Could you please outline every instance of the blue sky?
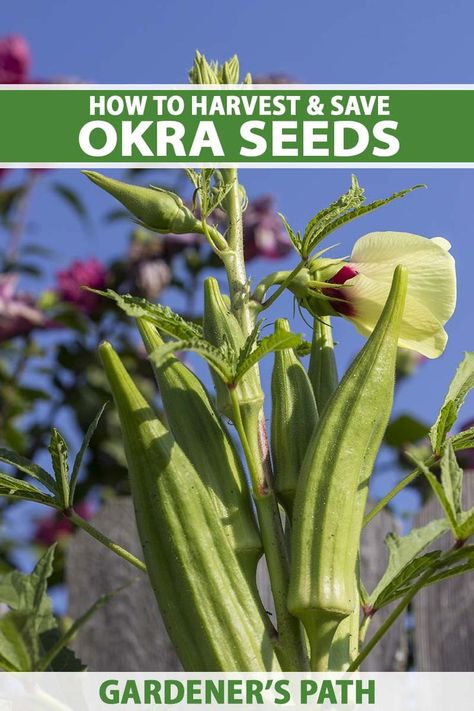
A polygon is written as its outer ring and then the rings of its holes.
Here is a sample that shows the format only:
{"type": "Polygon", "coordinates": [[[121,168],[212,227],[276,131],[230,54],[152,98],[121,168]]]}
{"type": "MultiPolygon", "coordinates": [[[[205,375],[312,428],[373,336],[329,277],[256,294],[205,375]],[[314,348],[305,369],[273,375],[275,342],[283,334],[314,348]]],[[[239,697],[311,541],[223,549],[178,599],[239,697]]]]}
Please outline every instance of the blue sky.
{"type": "MultiPolygon", "coordinates": [[[[317,83],[395,83],[470,82],[473,77],[472,33],[474,6],[467,0],[450,3],[400,0],[397,4],[371,1],[318,3],[308,0],[290,3],[279,0],[232,3],[146,0],[128,3],[111,0],[73,2],[69,0],[20,1],[3,6],[0,33],[23,33],[32,47],[34,76],[47,79],[65,76],[98,83],[183,83],[197,47],[210,58],[223,59],[237,51],[244,70],[257,74],[284,71],[300,82],[317,83]]],[[[415,380],[400,389],[396,410],[409,410],[432,421],[463,350],[473,350],[473,285],[474,241],[472,215],[474,172],[467,170],[392,170],[355,171],[370,200],[417,183],[426,183],[428,187],[340,231],[333,240],[341,243],[340,254],[347,254],[356,238],[372,230],[400,230],[431,236],[442,235],[451,241],[458,265],[459,287],[458,310],[448,326],[450,341],[446,352],[440,360],[427,363],[415,380]]],[[[50,275],[74,257],[98,256],[104,258],[124,250],[125,229],[101,225],[100,218],[112,205],[107,198],[75,171],[63,171],[60,179],[78,190],[97,219],[93,234],[86,234],[65,207],[47,191],[48,175],[34,198],[32,213],[38,228],[35,238],[56,249],[56,256],[49,266],[50,275]]],[[[351,176],[348,170],[243,170],[241,176],[251,196],[272,192],[278,205],[293,226],[300,229],[316,211],[346,190],[351,176]]],[[[340,364],[345,365],[363,341],[343,322],[337,324],[340,364]]],[[[261,263],[251,266],[255,276],[261,275],[267,266],[261,263]]],[[[466,406],[465,417],[474,414],[472,398],[466,406]]],[[[287,314],[291,314],[290,300],[282,302],[287,314]]],[[[300,321],[298,328],[308,331],[300,321]]]]}

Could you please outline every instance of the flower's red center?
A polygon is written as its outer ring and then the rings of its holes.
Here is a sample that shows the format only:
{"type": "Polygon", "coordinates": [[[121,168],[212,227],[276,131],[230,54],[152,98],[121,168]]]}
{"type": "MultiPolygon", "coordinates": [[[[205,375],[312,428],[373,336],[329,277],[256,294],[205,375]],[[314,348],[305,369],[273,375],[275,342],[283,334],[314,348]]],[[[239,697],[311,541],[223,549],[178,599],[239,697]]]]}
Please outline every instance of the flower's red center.
{"type": "MultiPolygon", "coordinates": [[[[322,290],[323,294],[331,299],[331,306],[340,314],[344,316],[351,317],[355,315],[354,307],[349,298],[349,292],[343,289],[337,288],[326,288],[322,290]]],[[[358,275],[358,271],[349,265],[345,265],[327,282],[340,285],[353,278],[358,275]]]]}

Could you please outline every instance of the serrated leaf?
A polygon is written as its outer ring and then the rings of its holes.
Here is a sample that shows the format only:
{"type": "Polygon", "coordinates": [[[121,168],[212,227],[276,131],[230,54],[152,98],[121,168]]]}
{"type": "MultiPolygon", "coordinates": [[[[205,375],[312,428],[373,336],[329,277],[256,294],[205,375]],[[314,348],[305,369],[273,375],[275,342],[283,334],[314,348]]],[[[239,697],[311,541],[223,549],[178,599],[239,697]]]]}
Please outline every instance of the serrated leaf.
{"type": "Polygon", "coordinates": [[[298,253],[301,255],[302,247],[302,239],[300,233],[298,232],[295,233],[287,221],[285,217],[282,213],[277,213],[281,220],[290,240],[298,253]]]}
{"type": "Polygon", "coordinates": [[[4,671],[31,671],[33,664],[24,633],[25,627],[28,623],[28,614],[13,610],[8,612],[0,617],[0,668],[4,671]]]}
{"type": "MultiPolygon", "coordinates": [[[[15,637],[14,642],[23,657],[22,664],[27,665],[22,671],[37,671],[40,660],[44,658],[48,651],[57,641],[59,634],[57,622],[53,614],[51,601],[47,594],[47,584],[53,570],[53,565],[55,546],[52,546],[37,563],[32,573],[28,575],[23,574],[15,570],[0,577],[0,601],[9,606],[22,625],[17,625],[16,633],[21,634],[21,640],[15,637]],[[28,650],[28,660],[21,651],[22,646],[28,650]]],[[[52,669],[68,671],[81,671],[84,667],[70,650],[64,649],[60,667],[52,665],[52,669]]],[[[7,650],[0,648],[0,666],[7,650]]]]}
{"type": "Polygon", "coordinates": [[[79,450],[75,458],[72,471],[70,483],[69,505],[72,506],[74,501],[75,490],[83,459],[89,445],[91,439],[95,431],[103,413],[107,405],[107,401],[100,408],[87,430],[79,450]]]}
{"type": "Polygon", "coordinates": [[[333,221],[342,214],[346,213],[349,210],[359,207],[364,201],[364,191],[360,186],[355,175],[352,175],[351,181],[351,185],[348,191],[342,195],[325,208],[321,210],[311,219],[306,228],[302,239],[303,249],[303,255],[307,257],[319,241],[317,238],[318,233],[323,230],[325,226],[333,221]]]}
{"type": "Polygon", "coordinates": [[[474,506],[472,508],[459,514],[458,518],[460,539],[465,540],[474,534],[474,506]]]}
{"type": "Polygon", "coordinates": [[[169,354],[178,351],[191,351],[201,355],[223,381],[225,384],[231,384],[234,379],[234,375],[232,365],[225,356],[221,349],[214,346],[204,339],[195,339],[172,341],[165,344],[149,355],[150,358],[158,368],[164,364],[169,354]]]}
{"type": "Polygon", "coordinates": [[[54,494],[56,495],[57,491],[56,484],[51,475],[38,465],[32,462],[28,459],[9,450],[0,447],[0,461],[10,465],[24,473],[39,481],[54,494]]]}
{"type": "MultiPolygon", "coordinates": [[[[304,245],[304,255],[307,257],[317,245],[320,242],[330,233],[353,220],[386,205],[395,200],[404,197],[415,190],[426,186],[422,185],[417,185],[410,188],[397,192],[386,198],[377,200],[369,204],[351,208],[338,217],[330,219],[332,214],[325,216],[324,220],[324,224],[320,227],[313,229],[311,236],[304,245]]],[[[336,214],[337,210],[333,212],[336,214]]]]}
{"type": "Polygon", "coordinates": [[[451,437],[450,440],[452,443],[455,451],[460,451],[474,447],[474,426],[466,430],[456,434],[451,437]]]}
{"type": "Polygon", "coordinates": [[[456,512],[454,510],[447,496],[441,483],[424,463],[411,454],[410,456],[427,479],[430,485],[449,521],[452,532],[457,539],[459,538],[459,529],[456,512]]]}
{"type": "Polygon", "coordinates": [[[389,558],[386,571],[370,596],[370,603],[374,609],[378,609],[392,600],[402,586],[419,575],[440,555],[439,551],[417,558],[422,551],[450,528],[445,518],[430,522],[427,526],[413,530],[405,536],[401,537],[392,533],[387,536],[385,541],[389,552],[389,558]]]}
{"type": "Polygon", "coordinates": [[[466,396],[474,386],[474,352],[466,352],[463,360],[457,369],[454,377],[449,387],[448,391],[437,419],[430,431],[430,437],[434,453],[439,454],[448,433],[456,421],[460,409],[466,396]]]}
{"type": "Polygon", "coordinates": [[[55,498],[41,492],[33,486],[26,482],[10,476],[4,473],[0,472],[0,495],[9,498],[22,500],[26,500],[42,504],[56,508],[60,508],[55,498]]]}
{"type": "Polygon", "coordinates": [[[452,442],[448,441],[444,449],[440,463],[441,469],[441,483],[448,501],[456,516],[462,512],[462,490],[463,470],[459,467],[454,450],[452,442]]]}
{"type": "Polygon", "coordinates": [[[203,334],[202,327],[195,323],[187,321],[167,307],[157,304],[150,303],[145,299],[128,295],[121,295],[110,289],[106,291],[93,290],[94,292],[112,300],[129,316],[133,318],[145,318],[153,323],[161,331],[169,336],[178,340],[185,340],[195,338],[202,338],[203,334]]]}
{"type": "Polygon", "coordinates": [[[260,330],[263,320],[259,320],[255,325],[252,331],[248,337],[245,342],[239,353],[237,361],[237,368],[247,359],[255,348],[260,330]]]}
{"type": "Polygon", "coordinates": [[[260,340],[253,352],[238,366],[234,380],[236,384],[261,358],[272,352],[289,349],[296,349],[300,344],[303,338],[298,334],[294,334],[286,330],[281,329],[276,331],[272,334],[260,340]]]}
{"type": "Polygon", "coordinates": [[[54,427],[52,430],[50,443],[48,449],[51,456],[52,465],[56,480],[58,494],[58,498],[64,508],[69,507],[69,475],[68,448],[66,443],[60,432],[54,427]]]}

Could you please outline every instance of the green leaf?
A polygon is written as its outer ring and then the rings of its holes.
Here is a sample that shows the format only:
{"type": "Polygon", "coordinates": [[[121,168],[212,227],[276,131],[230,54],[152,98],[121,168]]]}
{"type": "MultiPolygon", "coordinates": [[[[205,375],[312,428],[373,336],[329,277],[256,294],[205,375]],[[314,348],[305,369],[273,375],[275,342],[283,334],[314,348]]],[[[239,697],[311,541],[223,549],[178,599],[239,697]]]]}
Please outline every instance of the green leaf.
{"type": "Polygon", "coordinates": [[[48,448],[51,456],[52,465],[55,475],[57,485],[58,497],[64,508],[69,507],[69,475],[68,448],[66,443],[60,432],[55,428],[52,429],[50,444],[48,448]]]}
{"type": "Polygon", "coordinates": [[[430,427],[409,415],[403,414],[390,422],[384,436],[384,442],[389,446],[397,449],[405,445],[415,443],[427,436],[429,432],[430,427]]]}
{"type": "MultiPolygon", "coordinates": [[[[57,671],[73,671],[70,667],[72,660],[64,656],[64,652],[72,653],[66,649],[66,645],[71,641],[84,624],[86,624],[92,616],[115,596],[135,581],[134,579],[131,583],[127,583],[114,591],[101,595],[79,618],[78,617],[61,638],[58,634],[55,643],[50,646],[47,653],[43,659],[39,662],[38,667],[41,671],[51,668],[57,671]],[[63,668],[66,662],[67,668],[63,668]],[[61,664],[61,656],[63,658],[61,664]]],[[[83,667],[80,661],[76,659],[76,663],[80,665],[79,672],[83,667]]]]}
{"type": "Polygon", "coordinates": [[[377,200],[366,205],[362,205],[364,198],[363,192],[354,175],[352,185],[348,192],[342,196],[336,201],[316,215],[307,226],[303,239],[303,247],[302,256],[308,257],[315,247],[330,233],[347,223],[359,217],[369,213],[395,200],[403,197],[415,190],[425,186],[420,184],[398,192],[386,198],[377,200]]]}
{"type": "Polygon", "coordinates": [[[301,255],[302,247],[302,240],[300,232],[296,232],[296,234],[287,221],[285,217],[282,213],[278,213],[278,215],[282,221],[285,229],[291,241],[297,252],[301,255]]]}
{"type": "MultiPolygon", "coordinates": [[[[16,629],[9,628],[8,632],[17,652],[18,657],[22,658],[22,671],[37,671],[40,660],[44,658],[48,651],[57,641],[59,634],[57,622],[52,611],[51,601],[47,594],[47,584],[53,570],[53,565],[55,546],[52,546],[38,562],[32,573],[28,575],[23,574],[15,570],[0,577],[0,601],[9,606],[16,616],[16,620],[22,624],[16,624],[16,629]],[[22,651],[22,647],[26,648],[28,655],[28,660],[22,651]],[[21,640],[17,637],[21,634],[21,640]]],[[[64,650],[61,670],[80,671],[84,667],[70,650],[64,650]],[[63,666],[66,659],[68,666],[63,666]]],[[[6,656],[7,649],[1,647],[1,630],[0,632],[0,667],[2,663],[2,657],[6,656]]],[[[10,651],[10,663],[14,662],[10,651]]]]}
{"type": "Polygon", "coordinates": [[[281,350],[294,349],[298,347],[302,341],[302,337],[298,334],[294,334],[286,330],[281,329],[266,337],[259,341],[257,346],[247,358],[242,362],[240,362],[237,368],[234,379],[236,383],[262,358],[269,353],[281,350]]]}
{"type": "Polygon", "coordinates": [[[57,488],[54,479],[41,467],[24,457],[4,448],[0,448],[0,461],[8,464],[14,467],[20,471],[38,480],[55,495],[57,494],[57,488]]]}
{"type": "Polygon", "coordinates": [[[458,516],[462,511],[462,487],[463,471],[458,464],[452,442],[447,441],[440,463],[441,469],[441,483],[448,501],[455,515],[458,516]]]}
{"type": "Polygon", "coordinates": [[[456,434],[451,437],[450,440],[453,444],[455,451],[460,451],[474,447],[474,426],[466,430],[456,434]]]}
{"type": "Polygon", "coordinates": [[[68,186],[61,183],[55,183],[51,186],[58,196],[62,198],[65,202],[75,213],[86,226],[89,223],[87,210],[85,205],[77,193],[68,186]]]}
{"type": "Polygon", "coordinates": [[[426,526],[411,531],[408,535],[401,537],[395,534],[389,534],[385,540],[389,553],[389,558],[387,568],[383,576],[370,596],[370,603],[374,609],[378,609],[399,596],[399,590],[409,582],[417,577],[439,557],[440,551],[417,557],[423,550],[449,529],[449,525],[445,519],[439,519],[431,522],[426,526]]]}
{"type": "Polygon", "coordinates": [[[322,229],[347,211],[359,207],[364,201],[364,190],[360,186],[355,175],[352,175],[351,184],[348,191],[335,200],[327,207],[321,210],[311,219],[306,228],[303,237],[303,254],[307,257],[320,240],[317,238],[322,229]]]}
{"type": "Polygon", "coordinates": [[[472,508],[459,514],[458,519],[459,524],[459,528],[460,540],[465,540],[471,536],[474,532],[474,506],[472,508]]]}
{"type": "Polygon", "coordinates": [[[420,460],[417,459],[413,454],[409,454],[410,457],[425,476],[445,513],[450,523],[451,530],[456,538],[460,539],[458,522],[456,513],[452,506],[450,501],[441,483],[425,464],[420,460]]]}
{"type": "Polygon", "coordinates": [[[22,612],[16,611],[10,611],[0,617],[0,668],[4,671],[31,671],[33,665],[24,633],[25,628],[28,624],[28,615],[22,612]]]}
{"type": "Polygon", "coordinates": [[[214,346],[204,339],[196,338],[192,339],[173,341],[164,344],[148,356],[159,369],[166,361],[169,354],[178,351],[190,351],[195,352],[203,357],[225,384],[231,384],[234,378],[234,374],[232,365],[222,351],[222,350],[214,346]]]}
{"type": "Polygon", "coordinates": [[[75,490],[82,463],[84,456],[103,413],[108,403],[106,402],[100,408],[87,430],[82,443],[80,449],[75,458],[72,471],[70,484],[69,505],[72,506],[74,501],[75,490]]]}
{"type": "Polygon", "coordinates": [[[97,290],[91,290],[112,300],[129,316],[133,318],[145,318],[153,323],[159,330],[173,338],[180,340],[185,340],[195,338],[202,338],[203,334],[203,330],[198,324],[187,321],[167,307],[157,304],[152,304],[145,299],[129,295],[121,295],[109,289],[106,292],[97,290]]]}
{"type": "Polygon", "coordinates": [[[474,352],[466,352],[463,360],[459,366],[451,383],[437,419],[430,431],[430,437],[434,453],[440,454],[444,442],[449,431],[456,421],[460,409],[466,396],[474,386],[474,352]]]}
{"type": "Polygon", "coordinates": [[[27,500],[60,509],[60,505],[55,498],[41,492],[35,487],[24,481],[0,472],[0,495],[5,497],[14,499],[27,500]]]}

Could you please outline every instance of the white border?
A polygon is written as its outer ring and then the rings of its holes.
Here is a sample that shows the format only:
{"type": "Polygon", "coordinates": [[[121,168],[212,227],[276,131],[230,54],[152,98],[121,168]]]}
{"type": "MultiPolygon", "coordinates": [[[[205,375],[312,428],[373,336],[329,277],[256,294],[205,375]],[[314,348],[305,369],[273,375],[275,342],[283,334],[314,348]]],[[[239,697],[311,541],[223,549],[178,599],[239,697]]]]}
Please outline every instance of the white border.
{"type": "MultiPolygon", "coordinates": [[[[280,84],[226,85],[164,84],[0,84],[0,90],[15,91],[31,90],[42,91],[87,91],[131,90],[135,91],[172,90],[186,91],[211,90],[248,91],[252,90],[293,91],[308,91],[312,90],[327,91],[338,90],[351,91],[366,90],[408,91],[474,91],[474,84],[434,84],[280,84]]],[[[187,167],[208,168],[273,169],[406,169],[474,169],[474,162],[424,162],[414,163],[382,161],[373,163],[349,162],[299,162],[277,163],[273,162],[243,163],[204,163],[188,161],[184,162],[124,162],[16,163],[0,163],[0,168],[24,169],[33,168],[63,169],[100,168],[104,169],[125,168],[177,169],[187,167]]]]}

